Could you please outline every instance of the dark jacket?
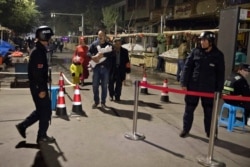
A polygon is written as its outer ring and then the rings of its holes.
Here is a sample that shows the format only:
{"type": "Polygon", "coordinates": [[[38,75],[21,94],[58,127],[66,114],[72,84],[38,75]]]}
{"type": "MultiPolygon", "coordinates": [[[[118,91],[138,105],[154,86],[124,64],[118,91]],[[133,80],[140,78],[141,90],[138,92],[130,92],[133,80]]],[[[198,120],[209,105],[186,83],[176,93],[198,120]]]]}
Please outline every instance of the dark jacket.
{"type": "Polygon", "coordinates": [[[46,57],[47,50],[45,46],[44,46],[38,41],[36,44],[35,48],[31,51],[30,57],[28,65],[28,77],[31,84],[35,84],[37,88],[38,88],[40,92],[48,90],[48,78],[49,80],[48,73],[48,68],[47,55],[46,57]]]}
{"type": "MultiPolygon", "coordinates": [[[[249,85],[247,81],[241,74],[237,73],[232,73],[225,81],[223,91],[222,93],[224,94],[231,95],[237,95],[246,96],[250,96],[250,90],[249,85]]],[[[232,104],[238,104],[239,102],[240,101],[229,100],[225,100],[227,103],[232,104]]]]}
{"type": "MultiPolygon", "coordinates": [[[[91,57],[96,55],[98,52],[97,47],[99,44],[101,48],[105,48],[107,45],[114,46],[111,43],[107,42],[103,43],[105,44],[101,44],[100,45],[99,40],[94,41],[91,45],[90,44],[89,50],[87,55],[91,58],[91,57]]],[[[110,52],[102,54],[105,56],[103,57],[107,57],[106,60],[101,63],[100,63],[95,66],[98,66],[103,65],[109,69],[110,69],[111,65],[111,61],[113,54],[113,52],[110,52]]]]}
{"type": "MultiPolygon", "coordinates": [[[[112,65],[110,73],[112,78],[112,75],[118,74],[117,72],[119,71],[119,75],[120,75],[122,81],[125,80],[126,74],[126,73],[130,73],[131,72],[129,56],[128,55],[128,50],[122,47],[120,49],[120,64],[118,67],[116,64],[116,56],[115,56],[112,59],[112,65]]],[[[114,50],[114,55],[117,55],[115,53],[115,52],[114,50]]]]}
{"type": "Polygon", "coordinates": [[[192,51],[187,58],[181,77],[180,81],[182,86],[187,87],[188,90],[199,91],[209,92],[213,92],[217,91],[220,92],[222,91],[225,77],[224,78],[225,68],[224,56],[223,53],[215,46],[213,46],[211,51],[210,52],[206,52],[202,49],[200,48],[196,48],[192,50],[192,51]]]}

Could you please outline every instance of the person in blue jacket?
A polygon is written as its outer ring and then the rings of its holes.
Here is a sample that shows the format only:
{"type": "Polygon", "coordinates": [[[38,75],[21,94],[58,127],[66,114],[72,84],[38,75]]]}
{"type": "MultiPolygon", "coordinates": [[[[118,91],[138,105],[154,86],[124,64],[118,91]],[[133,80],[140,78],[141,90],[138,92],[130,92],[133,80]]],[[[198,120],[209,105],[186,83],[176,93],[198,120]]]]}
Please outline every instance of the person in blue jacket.
{"type": "MultiPolygon", "coordinates": [[[[224,83],[225,67],[224,54],[216,47],[215,42],[215,33],[208,31],[204,31],[199,35],[200,42],[200,46],[192,50],[187,59],[184,66],[183,73],[182,71],[180,82],[183,90],[202,92],[212,93],[217,92],[221,92],[223,88],[224,83]]],[[[180,137],[184,137],[188,136],[192,126],[194,114],[196,108],[200,98],[201,100],[201,104],[203,108],[204,116],[204,122],[205,132],[208,138],[210,135],[210,130],[211,120],[213,109],[213,98],[195,96],[191,95],[185,95],[185,110],[183,118],[183,129],[180,134],[180,137]]]]}

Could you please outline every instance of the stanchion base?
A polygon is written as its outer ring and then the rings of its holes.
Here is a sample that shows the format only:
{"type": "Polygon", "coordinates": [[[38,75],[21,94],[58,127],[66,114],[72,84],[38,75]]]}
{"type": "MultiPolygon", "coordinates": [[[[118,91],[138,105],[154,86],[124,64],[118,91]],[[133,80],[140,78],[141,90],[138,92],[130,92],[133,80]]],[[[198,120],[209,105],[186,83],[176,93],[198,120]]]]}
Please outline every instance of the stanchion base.
{"type": "Polygon", "coordinates": [[[129,133],[125,134],[125,136],[127,139],[134,140],[144,140],[145,138],[146,137],[142,134],[137,133],[133,134],[127,134],[129,133]]]}
{"type": "Polygon", "coordinates": [[[220,162],[213,160],[208,160],[210,159],[206,157],[208,156],[199,156],[198,158],[197,156],[198,163],[204,166],[209,167],[226,167],[226,164],[222,162],[220,162]]]}

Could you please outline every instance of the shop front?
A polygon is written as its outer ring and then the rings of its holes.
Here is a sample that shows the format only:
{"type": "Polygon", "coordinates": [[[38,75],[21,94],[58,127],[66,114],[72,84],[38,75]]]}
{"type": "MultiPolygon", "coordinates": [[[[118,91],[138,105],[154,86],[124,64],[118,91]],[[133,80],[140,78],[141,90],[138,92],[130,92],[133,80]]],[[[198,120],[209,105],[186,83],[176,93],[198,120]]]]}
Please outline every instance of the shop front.
{"type": "Polygon", "coordinates": [[[173,31],[165,31],[164,34],[166,38],[166,52],[162,53],[161,55],[163,58],[165,62],[164,64],[165,70],[165,72],[171,74],[176,75],[177,71],[178,49],[178,47],[181,42],[183,39],[187,40],[188,44],[188,48],[189,52],[195,47],[197,46],[198,38],[199,35],[204,31],[211,31],[215,33],[216,34],[218,33],[218,29],[207,29],[205,30],[193,30],[173,31]]]}

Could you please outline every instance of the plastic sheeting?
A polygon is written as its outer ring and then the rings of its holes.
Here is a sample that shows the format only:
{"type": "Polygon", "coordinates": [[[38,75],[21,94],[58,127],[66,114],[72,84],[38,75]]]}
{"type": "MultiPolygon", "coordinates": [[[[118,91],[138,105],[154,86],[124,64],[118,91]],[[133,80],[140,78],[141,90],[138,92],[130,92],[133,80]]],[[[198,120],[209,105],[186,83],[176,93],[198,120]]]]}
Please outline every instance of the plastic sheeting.
{"type": "Polygon", "coordinates": [[[0,41],[0,56],[5,57],[9,50],[10,50],[14,51],[15,49],[15,47],[9,43],[5,41],[1,40],[0,41]]]}
{"type": "Polygon", "coordinates": [[[129,51],[145,51],[145,48],[141,45],[137,44],[127,43],[128,44],[124,44],[121,46],[129,51]]]}

